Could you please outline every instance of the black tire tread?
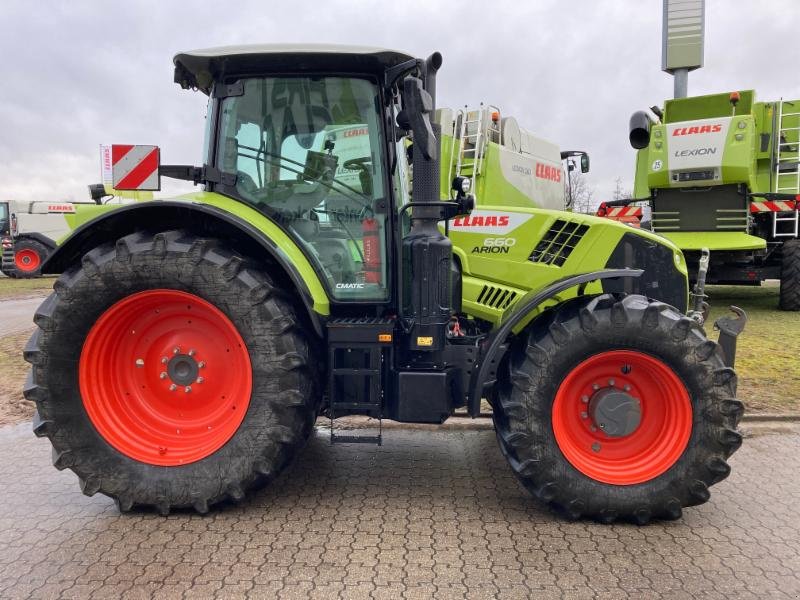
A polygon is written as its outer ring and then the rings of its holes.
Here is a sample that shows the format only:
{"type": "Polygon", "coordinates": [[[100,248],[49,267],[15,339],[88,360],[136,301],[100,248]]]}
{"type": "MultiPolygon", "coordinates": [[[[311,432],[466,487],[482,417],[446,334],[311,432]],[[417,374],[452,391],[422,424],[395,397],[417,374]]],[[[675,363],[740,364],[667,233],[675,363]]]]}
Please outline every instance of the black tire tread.
{"type": "MultiPolygon", "coordinates": [[[[495,428],[501,450],[521,483],[536,497],[570,519],[586,517],[605,523],[623,520],[642,525],[655,518],[678,519],[683,507],[704,503],[709,499],[709,487],[727,477],[730,471],[726,460],[741,444],[741,435],[735,430],[744,406],[735,398],[736,376],[732,369],[724,368],[721,351],[715,342],[708,340],[700,327],[668,305],[642,297],[607,295],[575,299],[542,314],[531,323],[512,347],[499,371],[493,399],[495,428]],[[685,456],[692,448],[693,460],[681,467],[681,477],[671,474],[684,459],[653,481],[633,486],[610,486],[590,479],[579,472],[562,456],[553,436],[550,414],[553,396],[560,380],[552,382],[555,356],[568,353],[583,340],[592,338],[602,345],[609,338],[625,341],[635,340],[653,339],[651,352],[657,355],[659,344],[672,349],[668,354],[698,385],[692,392],[695,424],[685,456]]],[[[572,356],[575,364],[587,356],[572,356]]]]}
{"type": "MultiPolygon", "coordinates": [[[[312,366],[313,335],[303,329],[286,292],[277,289],[268,275],[212,239],[198,238],[179,230],[153,234],[138,232],[92,250],[56,281],[54,293],[44,301],[34,317],[37,327],[24,351],[25,360],[32,366],[23,395],[37,404],[33,427],[36,435],[49,438],[53,446],[53,464],[59,469],[70,468],[78,475],[81,489],[87,496],[100,492],[114,499],[121,512],[147,506],[164,515],[177,508],[188,508],[204,514],[214,505],[225,500],[241,501],[248,490],[271,481],[284,468],[309,437],[321,400],[318,370],[312,366]],[[247,318],[250,331],[240,330],[252,354],[254,339],[261,349],[274,348],[271,363],[260,367],[254,359],[254,383],[259,369],[279,374],[261,386],[264,409],[273,421],[247,423],[253,399],[240,431],[248,424],[247,445],[227,453],[233,458],[231,468],[206,468],[209,480],[193,486],[202,466],[187,472],[187,481],[179,481],[188,465],[172,467],[174,484],[158,474],[161,469],[123,457],[95,432],[83,410],[77,385],[77,360],[82,341],[68,321],[85,309],[86,294],[101,295],[106,306],[131,293],[152,287],[154,271],[172,287],[197,294],[215,285],[229,306],[239,306],[239,319],[247,318]],[[111,461],[119,468],[120,460],[131,473],[111,470],[111,461]],[[152,472],[153,484],[136,477],[152,472]],[[262,445],[252,448],[254,439],[262,445]],[[75,382],[71,388],[63,382],[75,382]],[[267,385],[271,393],[263,394],[267,385]]],[[[214,455],[192,464],[198,465],[224,451],[238,437],[238,433],[214,455]]]]}
{"type": "Polygon", "coordinates": [[[779,309],[787,311],[800,311],[800,239],[792,239],[784,242],[782,248],[782,261],[779,300],[779,309]]]}

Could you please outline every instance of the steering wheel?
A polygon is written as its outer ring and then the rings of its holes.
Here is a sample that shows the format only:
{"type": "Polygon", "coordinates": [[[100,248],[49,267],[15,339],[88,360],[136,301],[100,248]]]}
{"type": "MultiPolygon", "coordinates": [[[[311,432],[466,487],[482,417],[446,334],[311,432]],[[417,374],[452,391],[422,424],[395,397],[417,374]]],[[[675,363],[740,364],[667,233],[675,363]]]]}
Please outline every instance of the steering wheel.
{"type": "Polygon", "coordinates": [[[342,167],[347,170],[354,171],[368,171],[368,167],[372,162],[372,158],[368,156],[369,157],[363,157],[346,160],[343,164],[342,167]]]}

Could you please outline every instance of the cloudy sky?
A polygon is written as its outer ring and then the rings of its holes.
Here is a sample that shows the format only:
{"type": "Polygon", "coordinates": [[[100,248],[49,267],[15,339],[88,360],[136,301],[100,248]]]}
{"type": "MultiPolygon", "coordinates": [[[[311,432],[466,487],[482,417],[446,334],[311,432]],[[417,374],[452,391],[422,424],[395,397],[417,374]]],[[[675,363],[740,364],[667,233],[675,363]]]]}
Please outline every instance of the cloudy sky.
{"type": "MultiPolygon", "coordinates": [[[[182,90],[172,82],[172,56],[178,51],[227,44],[267,42],[325,42],[385,46],[424,56],[437,49],[445,58],[438,85],[438,106],[474,105],[482,101],[499,106],[506,115],[516,116],[520,125],[568,149],[587,149],[593,160],[589,182],[599,200],[609,197],[619,176],[628,188],[632,184],[634,154],[626,139],[629,114],[672,96],[672,77],[661,72],[661,0],[530,0],[514,2],[346,0],[273,2],[197,1],[0,1],[0,198],[31,199],[87,199],[86,185],[100,180],[99,144],[107,143],[145,143],[161,145],[164,164],[199,164],[206,97],[182,90]]],[[[689,75],[690,95],[755,88],[760,99],[799,98],[800,0],[707,0],[705,67],[689,75]]],[[[163,180],[165,192],[182,191],[184,184],[163,180]]]]}

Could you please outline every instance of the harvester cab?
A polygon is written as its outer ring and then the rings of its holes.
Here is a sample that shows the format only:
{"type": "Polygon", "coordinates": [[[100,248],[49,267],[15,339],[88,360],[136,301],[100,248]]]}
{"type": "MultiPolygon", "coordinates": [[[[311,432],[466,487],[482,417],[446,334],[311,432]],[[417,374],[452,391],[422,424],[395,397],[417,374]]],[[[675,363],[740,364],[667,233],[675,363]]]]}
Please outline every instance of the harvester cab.
{"type": "Polygon", "coordinates": [[[9,203],[6,201],[0,201],[0,236],[8,236],[10,232],[10,218],[9,203]]]}
{"type": "Polygon", "coordinates": [[[478,417],[483,398],[491,403],[500,446],[517,476],[535,496],[574,518],[585,515],[604,520],[678,518],[683,507],[707,500],[709,486],[727,475],[726,457],[741,443],[735,429],[742,407],[736,399],[731,346],[725,352],[687,315],[688,285],[682,254],[667,240],[603,219],[564,211],[560,151],[523,133],[495,110],[436,113],[436,75],[443,58],[436,52],[426,59],[375,48],[306,46],[242,46],[181,53],[175,57],[175,82],[210,96],[203,166],[159,165],[157,147],[114,146],[115,188],[124,180],[157,188],[159,174],[202,183],[203,192],[116,209],[78,228],[44,267],[64,274],[36,317],[39,328],[25,351],[34,373],[24,393],[38,404],[34,432],[52,440],[56,467],[74,469],[88,495],[99,491],[116,499],[121,509],[192,507],[199,511],[272,480],[309,438],[318,415],[331,417],[331,442],[383,443],[382,435],[340,434],[333,419],[352,413],[407,422],[441,423],[459,410],[478,417]]]}

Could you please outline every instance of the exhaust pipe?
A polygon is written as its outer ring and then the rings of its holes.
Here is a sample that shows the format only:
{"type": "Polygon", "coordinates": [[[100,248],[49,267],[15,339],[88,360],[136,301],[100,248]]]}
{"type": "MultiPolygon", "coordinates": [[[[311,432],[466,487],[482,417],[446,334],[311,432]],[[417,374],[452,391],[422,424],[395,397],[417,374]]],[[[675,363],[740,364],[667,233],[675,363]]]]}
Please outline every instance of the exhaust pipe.
{"type": "Polygon", "coordinates": [[[650,127],[651,123],[650,119],[645,111],[637,111],[630,117],[629,132],[629,140],[633,148],[638,150],[645,148],[649,145],[650,137],[650,127]]]}

